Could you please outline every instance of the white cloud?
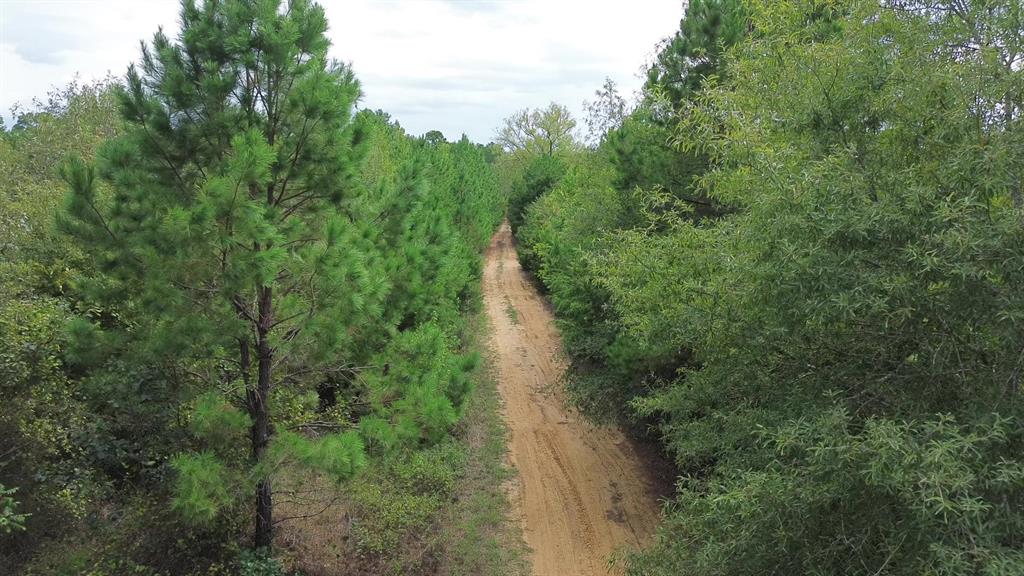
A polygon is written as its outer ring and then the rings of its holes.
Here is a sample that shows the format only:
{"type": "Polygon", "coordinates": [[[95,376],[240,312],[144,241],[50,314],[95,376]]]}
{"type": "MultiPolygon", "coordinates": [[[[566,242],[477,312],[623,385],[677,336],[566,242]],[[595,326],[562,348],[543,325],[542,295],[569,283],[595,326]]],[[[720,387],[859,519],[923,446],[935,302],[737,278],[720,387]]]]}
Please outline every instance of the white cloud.
{"type": "MultiPolygon", "coordinates": [[[[386,110],[413,134],[439,128],[451,139],[465,133],[477,141],[488,141],[502,119],[518,109],[561,102],[577,113],[608,75],[628,94],[640,86],[640,67],[652,55],[655,43],[676,30],[682,10],[680,0],[637,0],[629,2],[566,0],[401,1],[329,0],[323,2],[331,26],[332,56],[352,63],[364,89],[363,107],[386,110]]],[[[0,109],[5,111],[14,103],[44,96],[50,88],[66,84],[77,72],[85,79],[123,73],[128,64],[138,58],[138,40],[149,39],[161,24],[170,35],[177,31],[178,2],[171,0],[0,0],[0,109]]]]}

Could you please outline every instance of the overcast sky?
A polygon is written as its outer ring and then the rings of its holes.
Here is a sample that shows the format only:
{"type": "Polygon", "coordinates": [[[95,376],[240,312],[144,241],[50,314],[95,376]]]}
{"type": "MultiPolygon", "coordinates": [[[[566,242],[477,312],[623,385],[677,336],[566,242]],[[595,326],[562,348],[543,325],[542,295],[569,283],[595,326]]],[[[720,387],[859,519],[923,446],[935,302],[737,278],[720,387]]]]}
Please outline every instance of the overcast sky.
{"type": "MultiPolygon", "coordinates": [[[[414,135],[438,128],[451,140],[465,133],[474,141],[489,142],[501,120],[519,108],[543,106],[552,100],[565,104],[579,117],[583,105],[608,75],[627,96],[641,86],[640,69],[652,56],[655,44],[678,29],[682,0],[491,0],[405,1],[325,0],[333,57],[352,63],[365,91],[361,107],[386,110],[414,135]]],[[[52,87],[66,84],[77,73],[87,80],[111,73],[121,77],[129,63],[138,59],[140,39],[149,39],[161,24],[170,35],[178,33],[178,0],[0,0],[0,110],[9,124],[11,105],[44,96],[52,87]]]]}

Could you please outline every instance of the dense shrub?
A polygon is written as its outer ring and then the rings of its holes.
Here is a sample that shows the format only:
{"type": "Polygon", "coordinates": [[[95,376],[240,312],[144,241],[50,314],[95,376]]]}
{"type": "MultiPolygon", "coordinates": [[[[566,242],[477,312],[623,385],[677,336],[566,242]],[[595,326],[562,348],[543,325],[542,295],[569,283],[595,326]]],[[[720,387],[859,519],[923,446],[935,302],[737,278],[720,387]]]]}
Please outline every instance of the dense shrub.
{"type": "Polygon", "coordinates": [[[357,481],[352,487],[352,532],[359,550],[372,555],[388,554],[402,562],[403,555],[399,552],[403,548],[420,549],[424,547],[410,544],[410,540],[421,541],[431,538],[431,524],[438,520],[438,513],[451,499],[464,466],[465,453],[456,442],[444,441],[430,448],[416,452],[400,451],[381,459],[380,463],[357,481]]]}
{"type": "Polygon", "coordinates": [[[632,413],[655,423],[680,472],[679,493],[670,505],[656,546],[631,558],[628,569],[635,574],[1007,574],[1021,571],[1022,419],[1019,389],[1024,241],[1021,223],[1020,72],[1010,65],[1020,23],[977,2],[948,6],[850,2],[747,3],[751,34],[721,55],[717,82],[689,83],[673,108],[673,146],[706,162],[687,187],[669,189],[655,177],[668,168],[624,163],[622,150],[612,150],[614,192],[571,175],[530,207],[520,235],[566,327],[567,341],[596,341],[603,378],[580,378],[587,353],[577,346],[574,383],[586,382],[587,397],[628,400],[632,413]],[[628,217],[606,223],[588,209],[588,198],[628,217]],[[634,353],[615,371],[616,346],[607,333],[626,340],[634,353]],[[703,214],[688,198],[707,198],[716,210],[703,214]],[[627,182],[651,189],[629,195],[621,186],[627,182]]]}

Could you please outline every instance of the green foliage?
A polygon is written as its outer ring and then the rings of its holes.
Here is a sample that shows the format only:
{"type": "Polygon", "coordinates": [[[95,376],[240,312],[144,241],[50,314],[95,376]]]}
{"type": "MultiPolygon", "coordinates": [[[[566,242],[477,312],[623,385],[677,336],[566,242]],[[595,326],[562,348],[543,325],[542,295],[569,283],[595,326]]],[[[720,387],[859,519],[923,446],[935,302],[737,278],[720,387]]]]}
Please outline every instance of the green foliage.
{"type": "Polygon", "coordinates": [[[747,2],[740,0],[691,0],[687,4],[678,32],[663,43],[653,65],[649,68],[645,90],[651,95],[665,99],[676,110],[698,91],[710,77],[720,75],[723,59],[727,49],[745,36],[749,28],[747,2]]]}
{"type": "MultiPolygon", "coordinates": [[[[504,486],[511,473],[506,462],[505,429],[500,413],[500,400],[488,367],[478,361],[477,354],[466,354],[460,361],[474,385],[463,402],[466,414],[443,439],[433,444],[422,441],[397,445],[384,452],[379,444],[371,444],[366,469],[344,486],[337,512],[341,522],[318,520],[304,530],[299,523],[290,538],[301,537],[300,551],[312,546],[324,549],[311,558],[300,552],[295,567],[312,572],[320,567],[372,574],[426,574],[507,575],[528,573],[524,546],[517,536],[518,525],[508,515],[508,502],[504,486]]],[[[460,331],[460,350],[478,350],[486,336],[486,323],[481,312],[474,312],[460,331]]],[[[365,429],[370,419],[362,418],[361,425],[365,429]]],[[[378,421],[387,430],[391,425],[386,421],[378,421]]]]}
{"type": "Polygon", "coordinates": [[[578,148],[574,132],[576,121],[572,117],[567,108],[552,101],[545,109],[523,109],[506,118],[496,137],[496,142],[509,152],[531,155],[547,155],[552,156],[558,153],[569,152],[578,148]]]}
{"type": "MultiPolygon", "coordinates": [[[[638,188],[645,191],[664,191],[692,211],[691,216],[696,218],[715,216],[724,210],[697,185],[700,177],[708,168],[708,159],[700,151],[691,149],[681,150],[671,145],[674,135],[673,129],[656,119],[650,107],[643,105],[626,118],[620,127],[608,133],[600,149],[614,169],[613,184],[620,191],[630,191],[638,188]]],[[[627,215],[622,227],[627,228],[649,224],[642,218],[640,201],[626,202],[627,215]]]]}
{"type": "Polygon", "coordinates": [[[16,501],[13,496],[17,491],[18,487],[7,488],[0,483],[0,530],[7,534],[17,531],[25,531],[25,522],[31,514],[20,513],[16,510],[20,502],[16,501]]]}
{"type": "Polygon", "coordinates": [[[530,207],[519,233],[528,261],[548,288],[573,358],[570,386],[578,403],[607,412],[628,404],[630,415],[655,426],[676,462],[681,479],[655,547],[630,557],[627,571],[636,574],[1000,574],[1020,572],[1022,420],[1019,382],[1024,246],[1021,225],[1020,72],[1012,65],[1021,33],[1019,17],[981,3],[946,4],[851,2],[745,3],[743,35],[715,31],[717,3],[690,3],[682,29],[675,87],[664,80],[672,62],[662,58],[652,76],[671,96],[671,113],[652,97],[601,146],[614,174],[601,177],[602,164],[590,157],[530,207]],[[687,51],[716,37],[716,50],[687,51]]]}
{"type": "Polygon", "coordinates": [[[191,416],[190,425],[191,432],[212,446],[219,447],[228,447],[237,442],[238,437],[245,434],[252,424],[251,419],[241,411],[232,406],[219,394],[215,392],[209,392],[197,397],[191,416]]]}
{"type": "MultiPolygon", "coordinates": [[[[194,406],[188,423],[194,451],[176,457],[177,506],[189,520],[213,520],[232,494],[249,484],[258,490],[256,545],[271,545],[271,477],[286,462],[319,469],[338,480],[349,478],[364,465],[363,444],[354,431],[312,439],[288,431],[328,417],[326,425],[346,430],[361,418],[389,422],[402,440],[415,436],[437,443],[458,420],[468,387],[460,362],[450,353],[468,288],[478,280],[480,253],[501,214],[497,183],[482,151],[467,141],[414,140],[380,113],[353,113],[361,90],[350,69],[327,58],[326,20],[321,6],[294,0],[284,9],[280,2],[183,3],[181,36],[175,41],[158,32],[118,94],[127,133],[104,146],[95,165],[72,158],[61,172],[71,191],[60,225],[94,252],[101,268],[81,281],[98,307],[120,310],[124,321],[100,323],[87,318],[71,323],[76,359],[91,365],[132,352],[133,366],[165,366],[179,395],[168,399],[170,406],[194,406]],[[361,397],[381,394],[358,375],[371,360],[377,365],[396,364],[396,375],[379,387],[401,400],[374,403],[372,413],[356,413],[361,397]],[[201,475],[190,453],[206,462],[215,455],[224,467],[201,475]],[[213,491],[215,478],[243,484],[213,491]]],[[[94,368],[94,381],[116,380],[106,365],[94,368]]]]}
{"type": "Polygon", "coordinates": [[[272,557],[268,556],[265,551],[260,551],[244,550],[241,553],[237,562],[238,576],[285,576],[284,568],[280,562],[272,557]]]}
{"type": "Polygon", "coordinates": [[[14,129],[0,136],[0,350],[5,409],[0,421],[0,476],[21,488],[18,508],[27,529],[0,542],[0,561],[38,573],[198,573],[226,563],[244,530],[239,520],[248,489],[286,466],[310,467],[338,480],[350,478],[367,464],[357,428],[362,418],[418,428],[424,444],[442,441],[463,413],[469,361],[454,353],[465,309],[473,304],[481,257],[505,205],[491,161],[495,152],[467,142],[411,138],[382,114],[353,113],[359,85],[348,68],[327,61],[324,12],[309,2],[281,2],[183,2],[181,37],[172,39],[158,32],[122,85],[107,82],[70,88],[20,116],[14,129]],[[428,378],[386,384],[404,402],[366,410],[373,392],[361,373],[389,362],[389,353],[424,370],[428,378]],[[268,391],[258,391],[259,356],[273,354],[268,391]],[[252,445],[254,424],[265,416],[267,437],[252,445]],[[392,340],[429,332],[422,345],[392,340]],[[173,542],[175,554],[146,543],[173,542]],[[316,424],[340,433],[318,437],[316,424]],[[57,190],[69,188],[62,207],[57,190]]]}
{"type": "Polygon", "coordinates": [[[177,474],[173,504],[174,509],[180,512],[185,519],[194,524],[208,524],[216,518],[221,509],[231,504],[234,498],[230,490],[233,483],[226,466],[213,453],[204,452],[192,454],[181,454],[170,462],[177,474]]]}
{"type": "Polygon", "coordinates": [[[99,142],[118,131],[119,124],[109,80],[85,85],[75,83],[51,94],[48,102],[36,102],[32,110],[19,109],[16,127],[0,136],[0,356],[0,393],[5,401],[0,420],[0,475],[6,484],[20,487],[17,515],[24,515],[25,530],[12,533],[0,540],[0,561],[14,570],[46,540],[82,519],[91,505],[107,490],[97,476],[90,444],[83,441],[100,423],[91,410],[96,406],[69,373],[66,357],[69,344],[63,327],[80,303],[80,293],[72,280],[76,270],[90,265],[81,248],[56,234],[52,216],[60,204],[58,165],[68,152],[91,156],[99,142]]]}
{"type": "MultiPolygon", "coordinates": [[[[177,457],[177,508],[191,522],[212,520],[237,487],[214,486],[218,482],[252,478],[237,468],[245,463],[229,457],[217,467],[200,468],[225,451],[219,444],[244,439],[239,430],[251,421],[250,443],[255,467],[260,470],[272,433],[269,402],[274,385],[311,386],[310,379],[275,381],[274,368],[293,371],[300,366],[311,377],[333,369],[350,346],[353,334],[346,328],[376,314],[386,286],[366,255],[372,249],[361,224],[342,214],[343,204],[358,197],[355,175],[361,153],[351,111],[360,89],[350,70],[327,60],[326,21],[321,7],[297,0],[282,11],[279,3],[184,3],[181,34],[175,43],[159,32],[144,50],[140,68],[131,67],[118,95],[126,133],[102,147],[95,167],[72,158],[61,172],[71,190],[62,227],[92,248],[104,268],[88,282],[118,286],[116,294],[93,289],[89,296],[102,304],[129,311],[131,325],[106,327],[115,340],[131,345],[144,363],[170,365],[183,396],[200,395],[192,421],[194,431],[215,451],[177,457]],[[219,385],[236,385],[234,402],[247,408],[248,418],[217,406],[207,393],[219,385]],[[112,193],[104,194],[98,183],[110,186],[112,193]],[[222,468],[227,464],[237,469],[230,475],[222,468]]],[[[272,538],[270,483],[260,474],[254,483],[266,496],[257,499],[256,545],[270,546],[272,538]]]]}
{"type": "Polygon", "coordinates": [[[122,493],[111,511],[116,513],[116,522],[103,521],[102,516],[92,516],[83,530],[71,532],[71,526],[65,526],[61,539],[47,539],[36,544],[42,549],[17,573],[29,576],[54,576],[90,574],[117,576],[128,574],[143,576],[160,576],[164,574],[183,574],[209,576],[226,576],[238,574],[233,564],[238,554],[239,541],[233,536],[246,528],[231,514],[221,514],[231,520],[225,524],[216,523],[208,526],[195,526],[182,522],[181,514],[169,506],[167,501],[145,493],[130,494],[122,493]]]}
{"type": "Polygon", "coordinates": [[[389,125],[380,115],[362,114],[361,119],[366,127],[371,148],[364,177],[368,189],[375,190],[372,213],[374,218],[387,217],[381,224],[377,242],[391,289],[384,307],[388,328],[409,329],[426,322],[439,322],[446,329],[459,323],[460,308],[467,300],[467,292],[480,276],[479,254],[489,241],[491,233],[498,223],[503,206],[494,172],[486,162],[483,152],[464,139],[454,144],[417,142],[407,137],[398,125],[389,125]]]}
{"type": "Polygon", "coordinates": [[[554,186],[567,170],[570,158],[581,149],[575,138],[574,130],[576,123],[564,106],[552,103],[546,110],[522,110],[506,119],[495,140],[507,153],[498,159],[498,169],[504,184],[504,193],[508,200],[507,216],[514,231],[522,224],[527,206],[554,186]]]}
{"type": "Polygon", "coordinates": [[[891,573],[975,573],[978,568],[994,573],[1012,573],[1020,559],[1015,533],[1021,524],[1005,514],[1020,503],[1020,463],[1013,460],[1016,440],[1011,440],[1010,422],[994,418],[967,429],[948,416],[910,423],[878,418],[859,424],[845,409],[836,407],[811,418],[798,419],[763,435],[758,445],[776,459],[764,469],[736,469],[717,476],[714,483],[684,481],[659,545],[648,555],[635,559],[632,569],[639,573],[668,574],[686,570],[702,573],[748,573],[752,571],[824,574],[873,572],[878,569],[856,570],[852,566],[884,567],[891,573]],[[682,546],[701,549],[701,554],[680,554],[682,546]]]}
{"type": "Polygon", "coordinates": [[[619,95],[614,81],[606,77],[605,81],[601,88],[595,91],[595,100],[584,102],[584,107],[586,111],[587,137],[588,143],[595,146],[601,144],[609,132],[621,126],[627,115],[627,107],[625,99],[619,95]]]}
{"type": "Polygon", "coordinates": [[[657,195],[618,189],[614,186],[618,172],[600,154],[594,154],[576,164],[552,190],[528,207],[525,225],[517,232],[521,243],[520,256],[524,266],[534,271],[547,289],[558,319],[560,331],[571,360],[567,389],[575,402],[594,417],[627,416],[629,400],[643,390],[648,380],[676,358],[676,352],[668,346],[639,346],[635,337],[622,330],[620,315],[610,304],[611,294],[601,280],[599,264],[613,245],[607,236],[615,231],[633,226],[656,202],[657,195]]]}
{"type": "Polygon", "coordinates": [[[564,175],[567,169],[566,161],[557,156],[545,155],[537,155],[529,159],[521,176],[514,181],[508,204],[508,218],[513,230],[517,230],[523,223],[527,207],[537,199],[552,189],[564,175]]]}
{"type": "Polygon", "coordinates": [[[455,442],[445,441],[424,450],[413,452],[404,451],[395,453],[382,460],[380,465],[360,478],[352,487],[353,517],[352,531],[358,547],[366,553],[376,554],[394,551],[406,540],[419,540],[427,537],[429,527],[436,519],[436,513],[450,501],[465,463],[465,454],[455,442]]]}
{"type": "Polygon", "coordinates": [[[355,431],[331,434],[316,438],[308,438],[292,432],[282,432],[278,434],[272,446],[270,460],[275,468],[292,462],[296,462],[307,468],[321,472],[334,481],[339,482],[349,479],[366,465],[366,458],[362,439],[355,431]]]}
{"type": "Polygon", "coordinates": [[[470,373],[475,367],[477,360],[476,356],[460,356],[451,352],[455,345],[436,324],[430,323],[413,330],[398,334],[378,358],[376,365],[382,368],[366,375],[374,417],[363,421],[363,431],[372,443],[386,449],[423,443],[432,444],[442,439],[463,414],[465,403],[471,391],[470,373]]]}

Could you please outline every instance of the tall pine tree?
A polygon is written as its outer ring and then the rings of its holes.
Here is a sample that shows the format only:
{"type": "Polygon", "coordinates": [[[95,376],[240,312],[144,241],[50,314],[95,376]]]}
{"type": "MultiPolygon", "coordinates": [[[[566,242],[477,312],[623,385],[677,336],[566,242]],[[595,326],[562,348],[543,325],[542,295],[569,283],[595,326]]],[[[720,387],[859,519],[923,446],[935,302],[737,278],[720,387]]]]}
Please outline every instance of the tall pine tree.
{"type": "Polygon", "coordinates": [[[677,109],[703,85],[706,78],[721,73],[722,58],[727,48],[743,38],[749,29],[747,10],[742,0],[692,0],[686,4],[686,11],[680,23],[680,30],[664,43],[648,73],[645,91],[660,90],[673,108],[677,109]]]}
{"type": "Polygon", "coordinates": [[[343,352],[358,335],[357,320],[376,314],[387,288],[370,255],[374,245],[360,225],[360,205],[355,176],[361,150],[360,135],[351,112],[361,90],[350,69],[328,59],[327,23],[322,8],[306,0],[186,0],[181,10],[181,34],[173,41],[161,31],[143,49],[141,67],[131,67],[119,99],[127,133],[103,148],[95,168],[80,161],[69,161],[63,173],[71,188],[64,225],[90,247],[107,272],[99,287],[122,296],[122,308],[132,314],[139,351],[189,375],[195,432],[209,439],[207,452],[186,452],[175,462],[180,477],[178,503],[196,517],[211,516],[224,501],[229,478],[248,478],[255,484],[255,546],[270,548],[273,532],[271,465],[279,448],[342,476],[353,472],[362,460],[362,445],[354,431],[313,442],[285,432],[276,435],[270,419],[275,388],[308,386],[318,378],[344,369],[343,352]],[[232,474],[214,440],[232,428],[249,428],[250,455],[245,474],[232,474]]]}

